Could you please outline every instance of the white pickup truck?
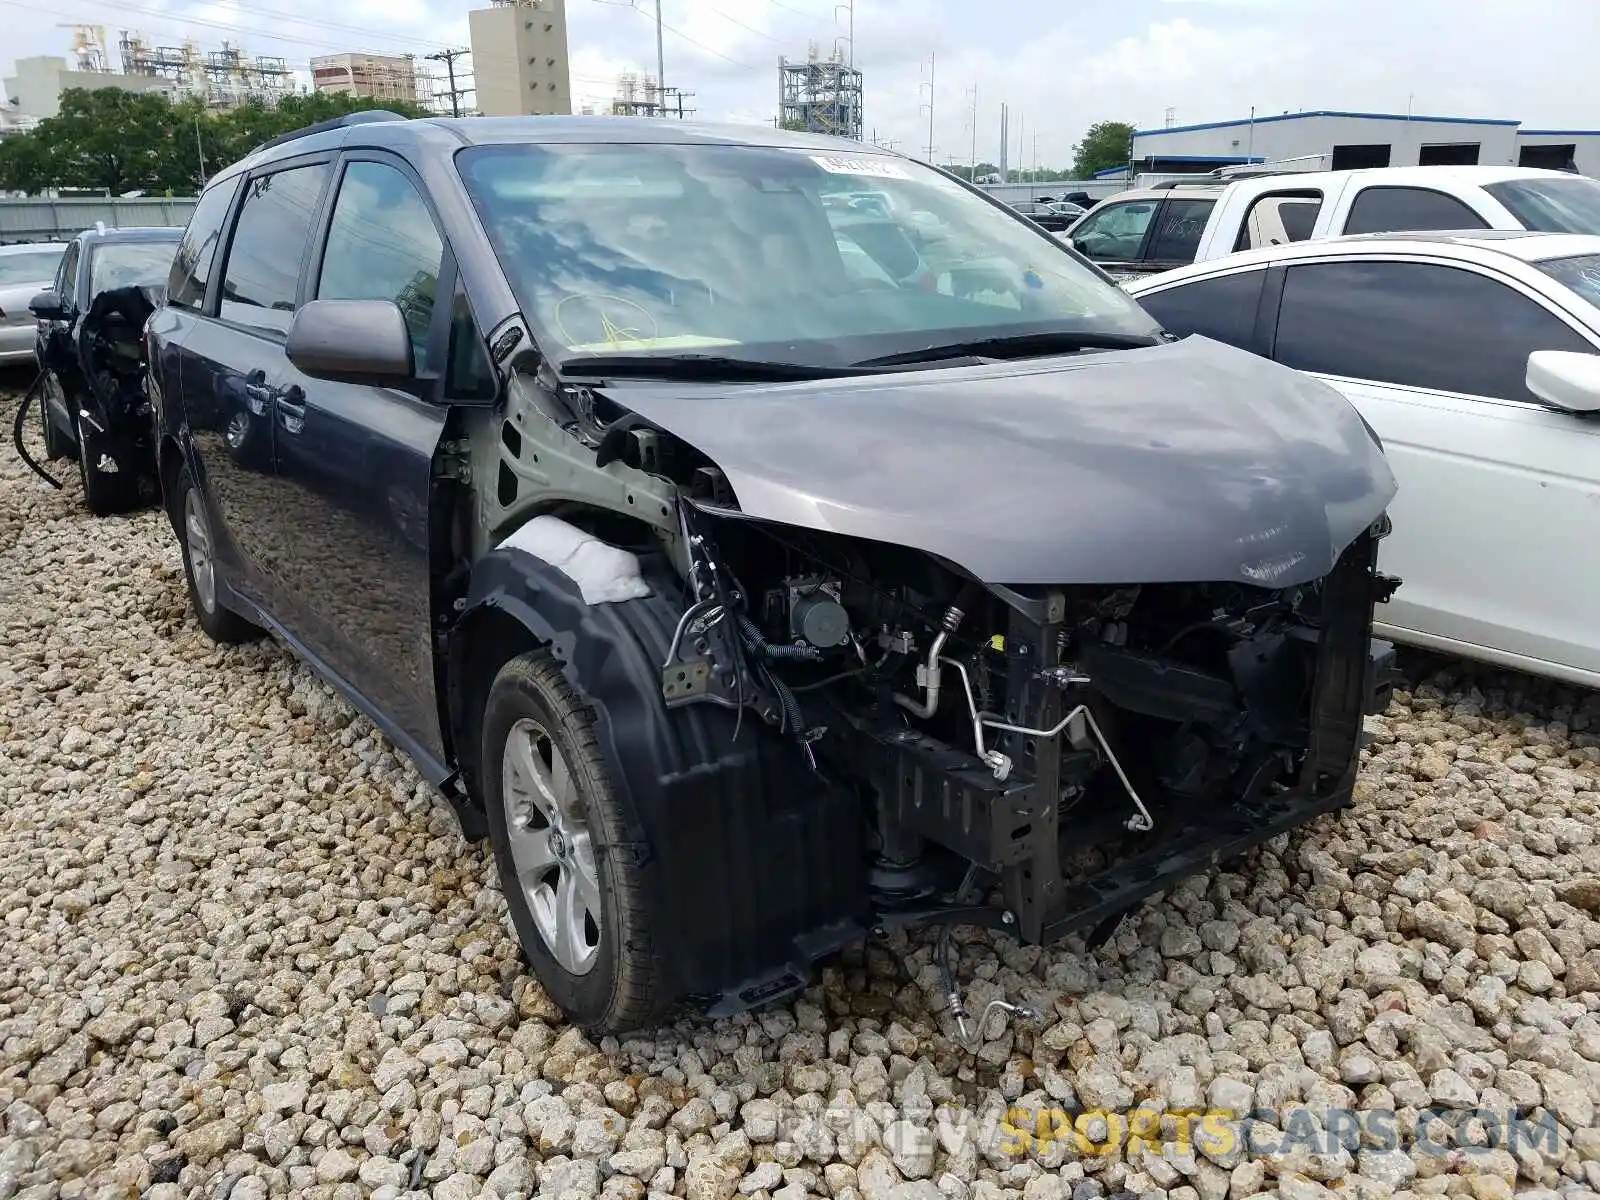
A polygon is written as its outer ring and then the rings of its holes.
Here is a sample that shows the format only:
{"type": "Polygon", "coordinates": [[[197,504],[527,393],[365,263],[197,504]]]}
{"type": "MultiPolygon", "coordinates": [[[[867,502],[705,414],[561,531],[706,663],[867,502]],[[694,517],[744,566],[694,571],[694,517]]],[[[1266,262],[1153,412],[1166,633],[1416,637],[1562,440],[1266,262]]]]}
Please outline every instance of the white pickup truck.
{"type": "Polygon", "coordinates": [[[1264,246],[1351,234],[1474,229],[1523,229],[1600,235],[1600,181],[1564,172],[1531,168],[1460,166],[1426,166],[1281,173],[1226,182],[1212,177],[1131,190],[1107,198],[1062,234],[1078,251],[1117,278],[1137,277],[1264,246]]]}

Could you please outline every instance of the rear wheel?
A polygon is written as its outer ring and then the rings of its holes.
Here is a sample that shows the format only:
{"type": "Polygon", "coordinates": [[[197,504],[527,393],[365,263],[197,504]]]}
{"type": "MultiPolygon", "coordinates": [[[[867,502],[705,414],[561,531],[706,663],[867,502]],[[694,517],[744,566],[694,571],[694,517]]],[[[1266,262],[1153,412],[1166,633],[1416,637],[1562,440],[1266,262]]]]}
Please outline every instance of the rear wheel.
{"type": "Polygon", "coordinates": [[[236,644],[255,640],[263,636],[264,631],[238,614],[222,606],[218,597],[218,580],[212,530],[203,494],[196,485],[188,467],[179,469],[173,501],[173,511],[179,536],[187,587],[192,607],[203,630],[211,640],[220,644],[236,644]]]}
{"type": "Polygon", "coordinates": [[[649,909],[650,869],[608,848],[627,841],[627,821],[611,786],[595,737],[593,715],[547,654],[532,651],[508,662],[497,674],[488,694],[483,723],[483,791],[500,881],[522,949],[542,987],[573,1022],[596,1034],[619,1033],[658,1023],[666,1010],[661,965],[654,949],[649,909]]]}

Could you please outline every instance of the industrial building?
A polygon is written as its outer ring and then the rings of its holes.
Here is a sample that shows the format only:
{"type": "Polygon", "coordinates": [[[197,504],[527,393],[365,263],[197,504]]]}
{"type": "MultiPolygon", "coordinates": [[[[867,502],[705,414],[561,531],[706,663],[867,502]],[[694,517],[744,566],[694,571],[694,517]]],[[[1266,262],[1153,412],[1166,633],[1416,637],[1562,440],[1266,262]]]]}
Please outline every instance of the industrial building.
{"type": "Polygon", "coordinates": [[[795,64],[780,56],[778,68],[780,97],[779,122],[780,128],[838,136],[861,141],[863,129],[863,73],[847,63],[836,48],[828,58],[821,58],[817,43],[811,42],[806,61],[795,64]]]}
{"type": "Polygon", "coordinates": [[[1205,172],[1224,166],[1270,162],[1307,170],[1426,165],[1520,165],[1572,170],[1600,177],[1600,132],[1523,130],[1518,120],[1328,111],[1312,111],[1135,131],[1130,154],[1135,174],[1205,172]]]}
{"type": "Polygon", "coordinates": [[[419,99],[417,70],[414,57],[357,53],[345,53],[312,57],[310,64],[313,87],[319,92],[417,104],[419,99]]]}
{"type": "Polygon", "coordinates": [[[469,11],[468,17],[477,110],[486,116],[571,114],[573,109],[564,0],[495,0],[494,7],[469,11]]]}
{"type": "Polygon", "coordinates": [[[111,87],[133,92],[158,92],[173,98],[177,93],[177,85],[170,80],[148,75],[136,75],[105,70],[96,71],[77,69],[63,56],[34,56],[15,60],[14,74],[4,78],[3,83],[6,100],[13,110],[12,116],[20,123],[25,118],[36,120],[60,116],[60,98],[66,90],[78,88],[92,90],[111,87]]]}
{"type": "Polygon", "coordinates": [[[77,25],[71,57],[39,56],[15,60],[15,74],[4,79],[5,94],[15,112],[36,119],[59,116],[62,92],[76,88],[92,91],[113,87],[132,92],[158,92],[173,100],[197,96],[212,110],[223,111],[249,102],[271,106],[295,90],[294,75],[282,57],[246,55],[239,47],[224,40],[220,50],[204,51],[192,39],[179,46],[157,46],[135,33],[122,30],[118,43],[121,71],[112,69],[105,27],[77,25]]]}

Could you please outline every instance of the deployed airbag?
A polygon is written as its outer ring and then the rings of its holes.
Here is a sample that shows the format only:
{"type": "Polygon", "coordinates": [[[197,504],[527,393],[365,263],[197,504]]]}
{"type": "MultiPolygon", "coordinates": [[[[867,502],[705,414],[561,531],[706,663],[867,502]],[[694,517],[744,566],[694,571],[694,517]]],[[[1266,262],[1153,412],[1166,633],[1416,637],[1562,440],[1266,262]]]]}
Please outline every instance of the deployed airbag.
{"type": "Polygon", "coordinates": [[[645,598],[652,592],[642,578],[637,557],[553,516],[542,515],[533,518],[517,529],[500,544],[500,548],[522,550],[566,575],[579,589],[586,604],[593,605],[645,598]]]}

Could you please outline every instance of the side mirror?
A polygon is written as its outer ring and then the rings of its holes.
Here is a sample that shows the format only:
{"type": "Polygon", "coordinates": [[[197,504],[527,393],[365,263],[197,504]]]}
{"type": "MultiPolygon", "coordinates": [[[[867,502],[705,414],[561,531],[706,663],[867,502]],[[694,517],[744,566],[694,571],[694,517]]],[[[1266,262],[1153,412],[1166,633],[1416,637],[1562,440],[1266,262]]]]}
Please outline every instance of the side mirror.
{"type": "Polygon", "coordinates": [[[29,302],[28,307],[36,319],[44,321],[60,321],[68,318],[65,306],[59,294],[52,289],[36,294],[29,302]]]}
{"type": "Polygon", "coordinates": [[[298,308],[288,331],[285,352],[289,360],[306,375],[329,381],[389,387],[410,380],[415,372],[412,339],[399,305],[387,300],[313,300],[298,308]]]}
{"type": "Polygon", "coordinates": [[[1566,351],[1541,350],[1529,354],[1525,383],[1528,388],[1538,399],[1563,410],[1582,413],[1600,410],[1600,354],[1566,351]]]}

